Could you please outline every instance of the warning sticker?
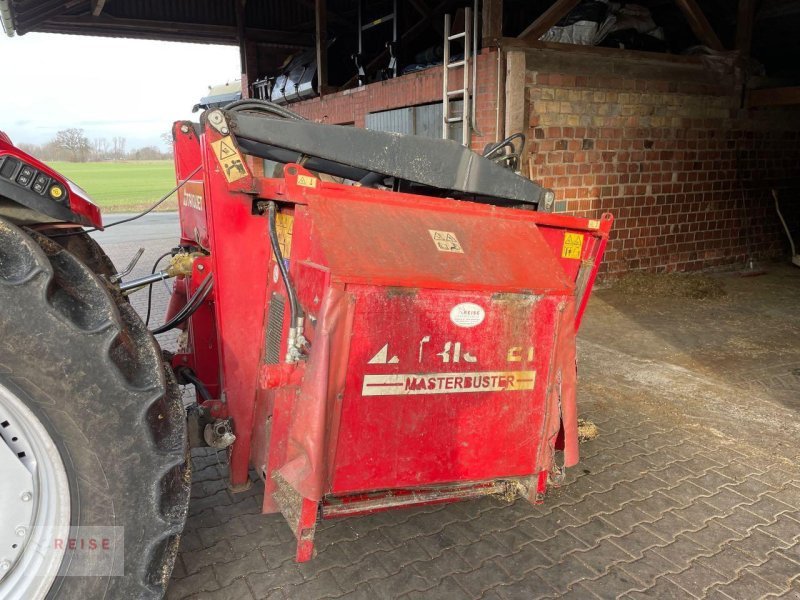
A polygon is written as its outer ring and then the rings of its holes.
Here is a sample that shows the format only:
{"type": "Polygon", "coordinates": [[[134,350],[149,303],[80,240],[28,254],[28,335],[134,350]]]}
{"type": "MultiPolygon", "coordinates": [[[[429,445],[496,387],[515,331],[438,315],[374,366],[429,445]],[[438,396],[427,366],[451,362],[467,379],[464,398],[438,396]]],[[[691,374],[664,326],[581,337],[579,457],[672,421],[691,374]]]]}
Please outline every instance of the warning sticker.
{"type": "Polygon", "coordinates": [[[500,372],[489,372],[453,373],[366,375],[365,375],[362,390],[362,396],[417,395],[438,394],[515,391],[534,390],[536,371],[522,371],[500,372]]]}
{"type": "Polygon", "coordinates": [[[230,136],[227,136],[212,143],[211,145],[221,167],[226,180],[230,183],[238,180],[248,175],[242,158],[237,149],[236,149],[230,136]]]}
{"type": "Polygon", "coordinates": [[[284,259],[288,259],[291,253],[293,221],[293,216],[288,214],[278,213],[276,216],[276,231],[281,254],[284,259]]]}
{"type": "Polygon", "coordinates": [[[562,249],[562,258],[576,259],[580,259],[584,236],[583,234],[569,233],[565,233],[564,241],[562,249]]]}
{"type": "Polygon", "coordinates": [[[311,176],[303,175],[299,175],[297,178],[297,185],[302,187],[315,188],[317,187],[317,178],[311,176]]]}
{"type": "Polygon", "coordinates": [[[453,232],[434,230],[428,230],[438,250],[444,252],[463,253],[463,248],[453,232]]]}

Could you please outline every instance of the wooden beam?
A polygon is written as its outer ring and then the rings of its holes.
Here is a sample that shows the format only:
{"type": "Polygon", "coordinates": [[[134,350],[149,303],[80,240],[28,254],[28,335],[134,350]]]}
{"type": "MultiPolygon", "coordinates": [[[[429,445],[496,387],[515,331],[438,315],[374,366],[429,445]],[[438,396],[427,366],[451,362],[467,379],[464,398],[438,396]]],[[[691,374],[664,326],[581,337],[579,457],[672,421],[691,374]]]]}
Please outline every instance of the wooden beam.
{"type": "MultiPolygon", "coordinates": [[[[348,31],[355,31],[357,28],[357,24],[351,19],[349,20],[332,11],[327,10],[327,19],[336,25],[348,31]]],[[[295,0],[300,4],[315,11],[316,8],[316,0],[295,0]]]]}
{"type": "Polygon", "coordinates": [[[524,30],[517,36],[521,39],[534,41],[537,40],[560,20],[565,16],[578,4],[580,0],[556,0],[550,8],[549,8],[524,30]]]}
{"type": "MultiPolygon", "coordinates": [[[[526,115],[527,109],[525,80],[526,76],[526,55],[524,51],[509,51],[506,58],[505,99],[505,138],[520,132],[525,133],[527,129],[527,120],[526,115]]],[[[520,151],[520,164],[527,163],[524,146],[520,151]]]]}
{"type": "Polygon", "coordinates": [[[552,53],[563,53],[569,55],[581,55],[591,57],[605,57],[611,59],[620,59],[633,62],[666,63],[685,65],[692,65],[702,69],[703,61],[702,57],[693,55],[680,55],[646,51],[632,50],[609,47],[579,45],[554,42],[532,41],[528,42],[515,38],[504,37],[498,40],[498,44],[501,50],[510,51],[516,50],[541,51],[552,53]]]}
{"type": "Polygon", "coordinates": [[[34,31],[42,24],[57,16],[61,15],[70,7],[68,3],[59,2],[55,4],[40,2],[34,4],[30,9],[26,4],[15,10],[16,30],[17,34],[22,35],[26,33],[34,31]]]}
{"type": "Polygon", "coordinates": [[[91,0],[91,12],[92,16],[97,17],[101,14],[106,3],[106,0],[91,0]]]}
{"type": "MultiPolygon", "coordinates": [[[[159,39],[189,41],[203,41],[228,45],[237,45],[237,30],[236,26],[186,23],[140,19],[125,19],[112,17],[106,14],[98,17],[87,16],[63,16],[50,18],[41,26],[36,28],[36,31],[58,32],[62,30],[66,32],[87,35],[120,35],[140,39],[159,39]]],[[[245,28],[245,35],[248,40],[261,44],[292,49],[313,48],[313,36],[303,33],[245,28]]]]}
{"type": "Polygon", "coordinates": [[[714,50],[723,51],[724,47],[699,6],[696,0],[674,0],[686,17],[693,32],[700,42],[705,45],[714,50]]]}
{"type": "MultiPolygon", "coordinates": [[[[423,0],[409,0],[409,4],[423,17],[430,20],[431,14],[431,7],[423,0]]],[[[431,19],[431,26],[441,35],[443,35],[443,22],[431,19]]]]}
{"type": "Polygon", "coordinates": [[[742,56],[749,56],[752,44],[752,37],[756,4],[756,0],[739,0],[737,20],[736,41],[736,48],[742,56]]]}
{"type": "Polygon", "coordinates": [[[247,53],[246,35],[245,24],[246,18],[245,16],[246,0],[235,0],[236,26],[237,33],[236,36],[239,49],[241,78],[242,94],[242,98],[250,98],[250,85],[258,76],[249,72],[249,63],[247,53]]]}
{"type": "Polygon", "coordinates": [[[484,47],[497,44],[495,40],[502,38],[503,34],[503,0],[484,0],[483,2],[481,15],[482,29],[481,35],[484,47]]]}
{"type": "Polygon", "coordinates": [[[780,106],[800,105],[800,86],[790,87],[768,88],[750,90],[747,95],[747,106],[750,108],[780,106]]]}
{"type": "Polygon", "coordinates": [[[328,91],[328,48],[327,25],[327,4],[326,0],[315,0],[315,32],[318,91],[321,97],[328,91]]]}

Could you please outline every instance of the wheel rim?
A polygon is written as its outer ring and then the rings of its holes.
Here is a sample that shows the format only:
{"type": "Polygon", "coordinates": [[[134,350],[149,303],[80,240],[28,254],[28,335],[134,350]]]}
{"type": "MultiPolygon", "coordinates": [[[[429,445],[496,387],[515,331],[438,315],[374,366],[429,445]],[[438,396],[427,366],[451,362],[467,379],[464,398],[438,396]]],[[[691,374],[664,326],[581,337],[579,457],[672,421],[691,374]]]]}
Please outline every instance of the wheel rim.
{"type": "Polygon", "coordinates": [[[40,420],[11,390],[0,384],[0,477],[3,483],[0,487],[0,514],[4,515],[0,523],[0,598],[11,600],[44,598],[52,586],[64,557],[63,541],[68,538],[70,521],[70,494],[67,476],[58,448],[40,420]]]}

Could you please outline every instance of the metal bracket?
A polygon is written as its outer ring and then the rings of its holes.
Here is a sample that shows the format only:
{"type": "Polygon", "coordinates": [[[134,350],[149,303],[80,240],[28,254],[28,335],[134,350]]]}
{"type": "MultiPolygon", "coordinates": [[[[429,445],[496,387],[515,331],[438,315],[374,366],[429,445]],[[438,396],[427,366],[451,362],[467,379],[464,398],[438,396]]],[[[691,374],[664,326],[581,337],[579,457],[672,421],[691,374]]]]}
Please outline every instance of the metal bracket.
{"type": "Polygon", "coordinates": [[[203,434],[204,439],[207,445],[216,449],[225,449],[232,445],[236,439],[232,429],[232,424],[230,419],[219,419],[214,422],[206,424],[203,434]]]}
{"type": "Polygon", "coordinates": [[[119,282],[122,278],[126,276],[132,272],[145,250],[145,247],[140,247],[137,252],[131,260],[126,268],[122,271],[117,273],[110,278],[111,283],[115,283],[119,282]]]}

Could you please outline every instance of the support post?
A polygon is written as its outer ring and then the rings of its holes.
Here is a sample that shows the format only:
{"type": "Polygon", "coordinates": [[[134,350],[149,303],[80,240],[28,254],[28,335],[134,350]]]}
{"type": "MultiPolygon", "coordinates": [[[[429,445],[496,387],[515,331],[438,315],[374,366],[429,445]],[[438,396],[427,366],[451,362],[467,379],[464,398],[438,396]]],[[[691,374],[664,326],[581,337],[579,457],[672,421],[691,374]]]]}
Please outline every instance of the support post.
{"type": "MultiPolygon", "coordinates": [[[[508,51],[506,59],[505,97],[505,137],[520,132],[525,133],[527,129],[526,116],[526,55],[524,51],[508,51]]],[[[520,151],[520,165],[527,162],[524,146],[520,151]]]]}
{"type": "Polygon", "coordinates": [[[481,18],[482,28],[481,35],[483,47],[494,46],[498,45],[497,40],[503,37],[503,0],[484,0],[482,5],[481,18]]]}
{"type": "Polygon", "coordinates": [[[315,26],[317,75],[318,83],[318,92],[321,97],[328,91],[328,81],[327,77],[328,73],[327,49],[328,45],[327,32],[327,9],[326,0],[315,0],[315,26]]]}
{"type": "Polygon", "coordinates": [[[736,41],[736,48],[743,57],[749,56],[751,51],[754,22],[756,0],[739,0],[737,20],[736,41]]]}
{"type": "Polygon", "coordinates": [[[250,89],[251,77],[254,79],[258,76],[249,69],[251,63],[248,59],[248,48],[245,25],[246,17],[245,12],[246,0],[236,0],[236,16],[237,38],[239,51],[242,93],[242,98],[251,98],[250,89]]]}

